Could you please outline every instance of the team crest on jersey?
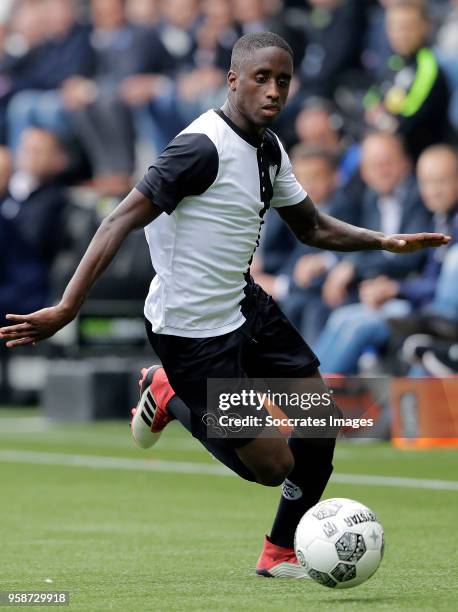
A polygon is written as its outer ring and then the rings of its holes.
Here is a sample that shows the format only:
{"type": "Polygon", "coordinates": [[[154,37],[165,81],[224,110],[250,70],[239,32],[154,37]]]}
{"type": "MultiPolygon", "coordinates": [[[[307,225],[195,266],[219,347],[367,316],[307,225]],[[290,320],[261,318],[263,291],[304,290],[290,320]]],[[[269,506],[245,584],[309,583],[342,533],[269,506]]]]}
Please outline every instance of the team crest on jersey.
{"type": "Polygon", "coordinates": [[[273,162],[271,162],[269,166],[269,175],[272,185],[275,180],[278,170],[278,166],[273,162]]]}

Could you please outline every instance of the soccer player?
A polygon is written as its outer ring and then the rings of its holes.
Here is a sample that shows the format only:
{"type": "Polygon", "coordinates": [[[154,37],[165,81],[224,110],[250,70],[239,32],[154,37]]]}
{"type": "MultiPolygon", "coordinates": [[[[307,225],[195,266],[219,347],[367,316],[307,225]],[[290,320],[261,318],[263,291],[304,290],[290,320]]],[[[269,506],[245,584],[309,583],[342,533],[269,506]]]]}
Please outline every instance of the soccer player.
{"type": "Polygon", "coordinates": [[[251,280],[249,266],[258,242],[262,219],[269,206],[274,207],[301,242],[325,249],[346,251],[372,249],[404,253],[427,247],[447,244],[450,238],[442,234],[386,235],[350,225],[319,212],[294,177],[287,154],[275,134],[268,127],[286,104],[293,68],[292,50],[285,40],[270,32],[247,34],[235,43],[228,77],[228,98],[222,108],[209,110],[194,121],[169,144],[136,187],[101,224],[58,304],[27,315],[7,314],[13,325],[0,329],[0,336],[10,348],[32,344],[52,335],[75,318],[91,286],[110,263],[128,233],[144,226],[155,273],[145,305],[147,335],[163,365],[143,370],[140,399],[131,424],[134,438],[141,447],[151,447],[169,421],[177,418],[216,457],[243,478],[269,486],[284,485],[274,524],[256,566],[257,574],[270,577],[305,577],[305,571],[298,563],[293,550],[294,531],[303,513],[320,499],[332,471],[335,437],[319,438],[289,437],[211,438],[202,419],[206,409],[206,383],[208,378],[283,378],[313,381],[326,391],[319,375],[317,358],[269,295],[251,280]]]}

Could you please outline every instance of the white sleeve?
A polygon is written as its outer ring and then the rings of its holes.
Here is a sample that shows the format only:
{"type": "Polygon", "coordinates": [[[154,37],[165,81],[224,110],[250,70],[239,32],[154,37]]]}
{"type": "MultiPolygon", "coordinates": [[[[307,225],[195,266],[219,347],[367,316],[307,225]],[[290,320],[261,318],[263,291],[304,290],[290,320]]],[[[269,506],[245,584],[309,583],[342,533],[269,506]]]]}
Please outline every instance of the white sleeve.
{"type": "Polygon", "coordinates": [[[287,206],[296,205],[305,199],[307,194],[297,180],[292,170],[291,163],[287,154],[282,144],[277,138],[280,147],[281,155],[281,164],[280,169],[273,183],[273,196],[271,202],[271,207],[277,208],[287,206]]]}

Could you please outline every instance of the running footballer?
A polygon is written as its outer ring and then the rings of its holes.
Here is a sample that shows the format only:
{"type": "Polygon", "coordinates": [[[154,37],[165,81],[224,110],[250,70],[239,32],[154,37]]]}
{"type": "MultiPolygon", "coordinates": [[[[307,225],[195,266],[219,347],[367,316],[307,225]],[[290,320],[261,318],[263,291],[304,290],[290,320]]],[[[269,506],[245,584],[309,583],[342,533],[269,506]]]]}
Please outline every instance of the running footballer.
{"type": "MultiPolygon", "coordinates": [[[[0,329],[0,337],[11,347],[25,346],[49,337],[75,318],[91,286],[109,264],[129,232],[144,226],[155,274],[144,306],[148,339],[163,364],[142,370],[141,397],[132,419],[132,433],[139,446],[151,447],[171,419],[177,419],[219,460],[243,478],[269,486],[284,485],[271,532],[266,538],[255,570],[259,575],[273,577],[305,577],[305,570],[297,563],[292,544],[297,523],[307,509],[319,501],[332,471],[335,438],[209,438],[202,416],[206,410],[207,378],[279,378],[310,380],[326,389],[320,377],[317,358],[272,299],[250,278],[250,263],[258,242],[263,217],[268,208],[273,206],[301,242],[321,248],[339,251],[381,249],[399,254],[447,244],[450,238],[442,234],[387,235],[346,224],[318,211],[295,178],[287,155],[276,135],[268,127],[286,104],[293,68],[292,50],[287,42],[271,32],[244,35],[235,43],[228,77],[228,97],[222,108],[209,110],[194,121],[169,144],[133,190],[101,224],[58,304],[27,315],[7,314],[13,325],[0,329]]],[[[322,405],[323,415],[335,408],[322,405]]]]}

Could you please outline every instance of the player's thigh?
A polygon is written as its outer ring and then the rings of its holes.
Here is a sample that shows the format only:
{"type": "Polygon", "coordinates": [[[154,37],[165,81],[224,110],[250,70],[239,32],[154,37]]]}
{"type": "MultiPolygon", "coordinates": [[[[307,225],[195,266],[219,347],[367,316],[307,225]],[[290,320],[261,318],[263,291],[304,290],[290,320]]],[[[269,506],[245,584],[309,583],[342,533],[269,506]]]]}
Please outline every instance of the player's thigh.
{"type": "Polygon", "coordinates": [[[285,438],[270,438],[258,437],[242,447],[236,449],[237,454],[242,461],[251,471],[255,476],[259,483],[269,486],[277,486],[281,484],[294,467],[294,459],[285,438]]]}
{"type": "Polygon", "coordinates": [[[245,368],[249,376],[255,378],[292,378],[308,376],[316,372],[319,366],[319,360],[312,350],[281,310],[273,299],[263,291],[258,300],[259,315],[254,334],[254,342],[248,343],[245,355],[245,368]]]}
{"type": "Polygon", "coordinates": [[[173,389],[191,411],[194,431],[198,428],[204,428],[203,418],[207,411],[207,388],[209,379],[223,379],[244,380],[246,376],[242,368],[240,355],[243,338],[237,331],[226,335],[209,338],[188,338],[168,335],[154,334],[149,330],[147,325],[148,335],[151,344],[161,361],[173,389]]]}

